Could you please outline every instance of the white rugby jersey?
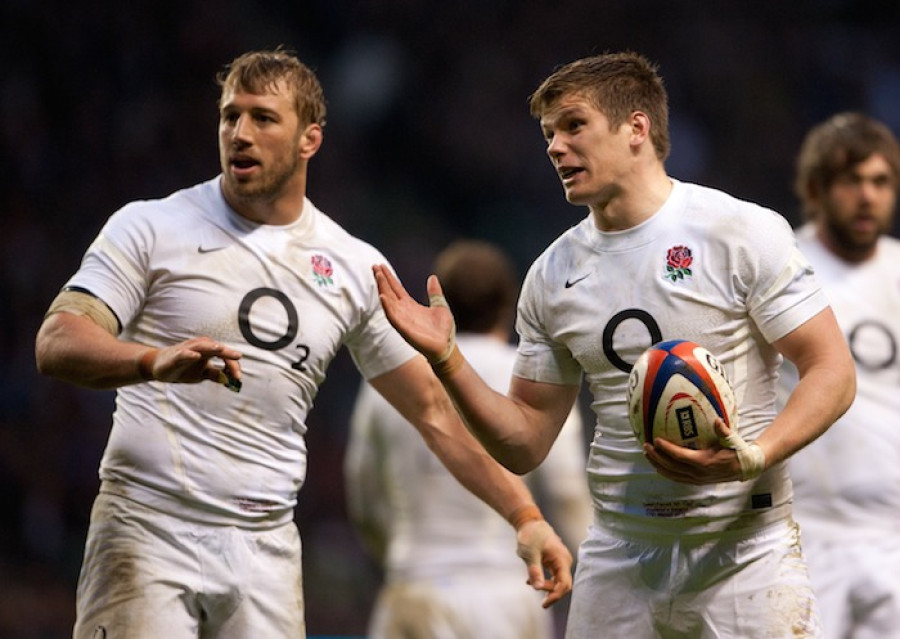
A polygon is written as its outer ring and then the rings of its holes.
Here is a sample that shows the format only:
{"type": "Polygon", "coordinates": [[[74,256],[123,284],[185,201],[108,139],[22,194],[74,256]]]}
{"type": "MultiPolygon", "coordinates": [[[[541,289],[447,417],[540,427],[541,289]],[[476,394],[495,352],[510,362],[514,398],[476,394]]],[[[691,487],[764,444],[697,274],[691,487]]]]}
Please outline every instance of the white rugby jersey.
{"type": "MultiPolygon", "coordinates": [[[[345,461],[348,479],[346,485],[355,517],[389,537],[385,563],[387,582],[432,581],[467,573],[486,574],[500,570],[522,577],[522,563],[515,553],[515,531],[499,514],[464,488],[441,463],[407,421],[370,386],[364,385],[360,391],[351,419],[351,434],[345,461]]],[[[572,513],[579,522],[560,521],[563,513],[554,518],[554,499],[583,500],[587,509],[589,500],[584,472],[586,458],[584,434],[580,414],[574,409],[544,463],[526,478],[536,495],[547,497],[541,505],[561,535],[571,529],[577,537],[564,540],[575,547],[586,534],[588,521],[585,511],[572,513]]],[[[507,390],[515,356],[515,347],[488,336],[462,333],[456,337],[460,350],[486,383],[500,392],[507,390]]]]}
{"type": "Polygon", "coordinates": [[[128,204],[112,216],[87,251],[79,270],[67,284],[88,290],[108,304],[123,325],[122,338],[162,348],[196,336],[208,336],[242,353],[243,388],[237,394],[215,383],[186,384],[144,383],[118,388],[112,429],[100,468],[103,490],[117,492],[178,516],[228,524],[268,526],[290,520],[306,472],[305,419],[329,364],[342,344],[347,346],[363,377],[370,378],[398,367],[415,353],[385,320],[370,266],[385,260],[377,250],[350,235],[306,199],[300,219],[288,226],[255,225],[229,209],[221,192],[219,177],[161,199],[128,204]]]}
{"type": "Polygon", "coordinates": [[[739,411],[739,430],[751,442],[769,425],[775,414],[775,384],[781,357],[771,344],[828,306],[784,219],[774,212],[710,188],[674,181],[672,193],[659,211],[641,225],[621,232],[599,232],[590,216],[558,238],[529,269],[520,299],[517,326],[520,338],[515,374],[524,378],[548,383],[579,384],[583,373],[592,393],[596,425],[588,463],[589,482],[598,516],[608,527],[655,532],[711,532],[730,527],[743,527],[787,515],[791,492],[784,463],[775,465],[754,481],[697,486],[671,481],[659,475],[645,459],[627,418],[626,386],[630,368],[644,349],[659,340],[686,339],[700,343],[720,359],[734,387],[739,411]]]}
{"type": "MultiPolygon", "coordinates": [[[[792,457],[789,464],[795,495],[794,513],[805,534],[863,541],[867,534],[895,535],[900,517],[900,357],[900,240],[883,235],[879,240],[875,257],[860,264],[848,264],[830,253],[816,238],[814,226],[808,225],[797,231],[799,246],[813,266],[851,349],[857,372],[857,396],[849,410],[821,437],[792,457]]],[[[785,385],[790,388],[796,381],[795,368],[785,374],[785,385]]]]}

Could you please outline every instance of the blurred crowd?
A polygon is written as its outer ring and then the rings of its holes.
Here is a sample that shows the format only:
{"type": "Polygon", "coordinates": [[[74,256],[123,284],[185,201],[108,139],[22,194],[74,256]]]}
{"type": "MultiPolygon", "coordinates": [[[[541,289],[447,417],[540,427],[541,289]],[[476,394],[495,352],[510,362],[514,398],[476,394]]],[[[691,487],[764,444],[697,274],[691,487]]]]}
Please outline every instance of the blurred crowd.
{"type": "MultiPolygon", "coordinates": [[[[889,0],[720,1],[711,5],[683,0],[610,1],[491,0],[432,3],[409,0],[345,0],[278,2],[175,0],[73,3],[60,0],[0,0],[0,261],[0,639],[54,639],[70,636],[77,571],[112,405],[112,394],[77,389],[36,375],[32,342],[42,314],[108,215],[129,200],[159,197],[217,174],[215,73],[239,52],[284,44],[318,72],[330,104],[324,147],[311,164],[309,197],[348,230],[380,247],[415,294],[423,295],[426,271],[436,252],[457,237],[482,237],[505,247],[522,269],[557,235],[587,213],[564,204],[538,128],[527,112],[526,97],[554,66],[593,52],[633,48],[658,62],[670,93],[673,152],[667,166],[674,177],[707,184],[772,207],[796,224],[800,214],[791,190],[793,160],[807,127],[839,110],[864,110],[900,133],[900,4],[889,0]]],[[[348,356],[335,361],[309,421],[310,472],[296,513],[304,541],[307,620],[311,634],[362,634],[378,576],[347,525],[341,471],[350,406],[360,380],[348,356]]]]}

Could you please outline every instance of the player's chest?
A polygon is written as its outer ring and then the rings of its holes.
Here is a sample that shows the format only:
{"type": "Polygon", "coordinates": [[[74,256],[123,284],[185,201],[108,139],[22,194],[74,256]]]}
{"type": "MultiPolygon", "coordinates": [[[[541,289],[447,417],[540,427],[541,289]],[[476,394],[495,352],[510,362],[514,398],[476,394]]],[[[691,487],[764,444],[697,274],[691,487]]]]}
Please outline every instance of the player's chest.
{"type": "Polygon", "coordinates": [[[150,318],[181,329],[184,336],[207,335],[236,344],[245,344],[264,352],[294,358],[300,351],[318,353],[328,360],[341,344],[345,335],[360,319],[361,311],[346,287],[349,273],[342,273],[332,257],[320,251],[296,251],[288,255],[268,255],[236,245],[193,255],[188,259],[171,259],[153,269],[144,313],[150,318]]]}
{"type": "Polygon", "coordinates": [[[697,339],[731,321],[744,310],[736,304],[736,294],[728,278],[715,277],[719,263],[697,264],[689,247],[676,244],[671,251],[659,249],[645,254],[638,259],[624,260],[615,256],[607,256],[584,262],[583,271],[563,277],[561,284],[546,292],[547,308],[545,328],[555,341],[563,343],[587,372],[617,369],[626,373],[637,358],[648,346],[664,339],[697,339]]]}

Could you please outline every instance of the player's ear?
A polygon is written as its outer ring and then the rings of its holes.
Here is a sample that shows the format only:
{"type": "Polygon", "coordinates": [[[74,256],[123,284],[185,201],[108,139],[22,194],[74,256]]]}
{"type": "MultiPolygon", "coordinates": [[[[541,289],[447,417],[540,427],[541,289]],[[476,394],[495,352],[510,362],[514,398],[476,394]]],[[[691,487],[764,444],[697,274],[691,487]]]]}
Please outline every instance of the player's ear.
{"type": "Polygon", "coordinates": [[[649,140],[652,123],[648,115],[641,111],[633,111],[628,122],[631,130],[631,135],[630,142],[633,147],[637,147],[649,140]]]}
{"type": "Polygon", "coordinates": [[[300,137],[299,144],[299,149],[301,156],[307,159],[311,158],[317,152],[321,145],[323,140],[323,130],[320,124],[312,123],[307,125],[300,137]]]}

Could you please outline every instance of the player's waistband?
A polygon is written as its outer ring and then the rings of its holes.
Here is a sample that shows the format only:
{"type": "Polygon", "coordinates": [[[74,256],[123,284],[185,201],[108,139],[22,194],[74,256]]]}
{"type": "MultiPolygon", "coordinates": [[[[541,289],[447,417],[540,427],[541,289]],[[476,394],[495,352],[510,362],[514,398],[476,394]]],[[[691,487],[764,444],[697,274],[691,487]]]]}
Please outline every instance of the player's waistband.
{"type": "Polygon", "coordinates": [[[614,512],[594,511],[594,524],[611,536],[627,540],[665,540],[690,538],[698,542],[708,539],[726,537],[735,539],[755,534],[762,529],[779,522],[791,522],[791,507],[789,503],[779,506],[760,511],[745,512],[735,516],[714,518],[704,517],[653,517],[614,512]]]}
{"type": "Polygon", "coordinates": [[[188,500],[138,484],[126,484],[116,481],[102,480],[99,492],[132,501],[144,507],[187,521],[220,526],[232,526],[252,530],[266,530],[276,528],[293,520],[293,509],[282,509],[264,512],[238,512],[236,507],[234,512],[188,500]]]}

